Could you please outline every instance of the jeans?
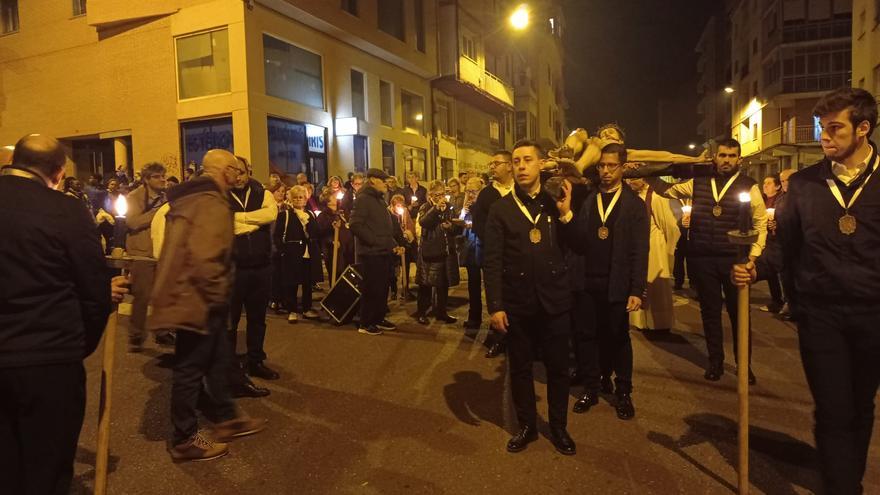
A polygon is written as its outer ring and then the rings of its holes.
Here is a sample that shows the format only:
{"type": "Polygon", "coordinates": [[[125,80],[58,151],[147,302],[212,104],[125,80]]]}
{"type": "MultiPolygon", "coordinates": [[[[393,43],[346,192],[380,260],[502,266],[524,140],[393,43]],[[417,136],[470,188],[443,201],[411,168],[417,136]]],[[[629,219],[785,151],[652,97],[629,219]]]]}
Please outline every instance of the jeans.
{"type": "Polygon", "coordinates": [[[263,267],[251,268],[237,268],[232,292],[230,308],[231,335],[233,353],[235,353],[236,341],[235,336],[241,316],[243,305],[246,312],[247,333],[246,337],[247,349],[247,358],[249,362],[256,363],[264,361],[267,357],[263,349],[266,331],[266,318],[267,308],[271,291],[271,279],[272,273],[271,264],[263,267]]]}

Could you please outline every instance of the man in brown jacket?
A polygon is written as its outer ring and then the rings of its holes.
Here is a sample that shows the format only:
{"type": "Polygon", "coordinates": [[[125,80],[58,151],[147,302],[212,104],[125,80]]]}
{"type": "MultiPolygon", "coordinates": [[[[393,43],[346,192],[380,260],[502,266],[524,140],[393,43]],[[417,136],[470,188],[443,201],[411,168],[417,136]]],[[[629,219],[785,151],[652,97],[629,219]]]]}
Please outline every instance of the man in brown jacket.
{"type": "MultiPolygon", "coordinates": [[[[126,250],[130,256],[154,258],[151,236],[151,222],[158,209],[167,202],[165,193],[166,187],[166,170],[163,165],[155,162],[144,166],[140,172],[144,183],[127,195],[128,204],[126,250]]],[[[146,261],[135,260],[131,265],[132,285],[132,309],[129,324],[129,352],[140,352],[145,338],[145,323],[155,275],[155,263],[146,261]]],[[[156,343],[162,345],[174,345],[174,338],[171,332],[164,331],[156,334],[156,343]]]]}
{"type": "Polygon", "coordinates": [[[148,330],[177,330],[171,403],[173,437],[169,451],[174,462],[214,459],[229,452],[225,441],[262,431],[266,421],[244,417],[238,412],[228,390],[227,376],[232,355],[225,335],[232,270],[233,217],[225,194],[239,175],[246,172],[233,155],[225,150],[210,150],[203,159],[203,176],[184,183],[169,191],[170,208],[166,216],[165,235],[152,297],[153,311],[148,323],[148,330]],[[196,412],[204,378],[206,382],[206,394],[211,411],[202,410],[214,423],[214,443],[199,432],[196,412]]]}

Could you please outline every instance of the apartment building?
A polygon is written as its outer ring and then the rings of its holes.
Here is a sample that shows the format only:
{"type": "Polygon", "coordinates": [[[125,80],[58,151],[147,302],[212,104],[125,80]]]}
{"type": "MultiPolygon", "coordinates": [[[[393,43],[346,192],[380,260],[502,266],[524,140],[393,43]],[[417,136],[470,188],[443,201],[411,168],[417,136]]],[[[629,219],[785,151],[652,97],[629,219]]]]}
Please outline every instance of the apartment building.
{"type": "Polygon", "coordinates": [[[702,32],[696,47],[696,51],[698,55],[697,70],[699,77],[697,89],[700,100],[698,104],[697,112],[699,117],[697,132],[703,142],[718,141],[730,135],[732,75],[731,46],[731,13],[737,2],[730,0],[718,3],[715,11],[708,21],[702,32]]]}
{"type": "Polygon", "coordinates": [[[740,141],[750,175],[760,178],[787,168],[799,169],[821,159],[822,153],[818,140],[820,131],[817,120],[812,117],[812,108],[820,96],[830,90],[851,84],[852,54],[852,0],[741,0],[731,14],[731,58],[732,62],[731,135],[740,141]]]}
{"type": "Polygon", "coordinates": [[[425,178],[437,175],[431,156],[432,140],[431,81],[438,76],[436,2],[427,0],[153,0],[149,2],[44,0],[40,2],[0,1],[0,144],[12,144],[25,133],[38,132],[59,137],[72,150],[77,174],[108,173],[120,166],[133,172],[151,160],[165,163],[176,176],[187,163],[198,163],[209,148],[224,148],[251,159],[257,179],[265,179],[270,170],[308,174],[314,182],[323,183],[328,176],[378,166],[401,178],[407,170],[419,170],[425,178]]]}
{"type": "MultiPolygon", "coordinates": [[[[853,0],[852,31],[852,86],[868,90],[880,101],[880,0],[853,0]]],[[[875,142],[880,141],[880,130],[875,130],[873,137],[875,142]]]]}

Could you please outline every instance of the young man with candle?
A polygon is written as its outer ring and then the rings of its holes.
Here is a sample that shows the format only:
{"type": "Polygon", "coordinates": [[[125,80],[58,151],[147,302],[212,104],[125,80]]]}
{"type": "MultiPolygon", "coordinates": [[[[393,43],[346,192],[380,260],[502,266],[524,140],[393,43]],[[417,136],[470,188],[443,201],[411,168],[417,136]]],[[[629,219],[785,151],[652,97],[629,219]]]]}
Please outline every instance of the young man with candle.
{"type": "MultiPolygon", "coordinates": [[[[688,277],[697,292],[708,353],[708,364],[704,374],[705,380],[716,381],[722,378],[724,360],[722,316],[722,301],[725,305],[731,324],[735,355],[737,351],[737,291],[729,277],[730,269],[737,260],[738,247],[728,241],[727,232],[739,228],[740,208],[746,208],[745,221],[758,232],[758,239],[750,248],[749,259],[754,260],[762,254],[766,239],[767,214],[761,192],[756,182],[741,171],[742,158],[740,145],[735,139],[719,141],[713,160],[714,174],[710,177],[700,177],[672,185],[656,178],[647,180],[657,193],[673,199],[692,199],[692,209],[688,245],[688,277]],[[745,192],[749,200],[742,207],[738,197],[745,192]]],[[[750,368],[749,383],[756,384],[756,379],[750,368]]]]}
{"type": "Polygon", "coordinates": [[[880,385],[880,336],[876,326],[880,315],[880,272],[876,247],[880,244],[880,181],[876,176],[880,161],[876,144],[868,140],[878,120],[877,102],[871,94],[861,89],[847,87],[825,94],[812,110],[822,126],[821,142],[825,156],[823,160],[791,176],[784,208],[777,211],[776,218],[780,249],[771,251],[756,263],[735,266],[733,276],[738,284],[752,283],[761,271],[787,266],[793,273],[798,297],[798,335],[803,366],[815,404],[815,435],[826,493],[861,494],[874,421],[874,401],[880,385]]]}
{"type": "Polygon", "coordinates": [[[515,190],[493,204],[486,223],[484,265],[487,303],[493,329],[507,336],[511,388],[519,429],[506,445],[509,452],[520,452],[538,438],[534,383],[532,370],[536,347],[540,348],[543,361],[547,370],[547,401],[549,413],[550,439],[557,451],[565,455],[575,455],[576,445],[566,430],[569,384],[570,377],[568,366],[571,299],[571,288],[560,231],[566,229],[559,217],[571,220],[569,185],[566,197],[557,202],[541,188],[540,175],[544,154],[537,142],[521,141],[514,146],[513,155],[515,190]]]}
{"type": "Polygon", "coordinates": [[[634,191],[622,184],[623,171],[627,158],[627,150],[622,144],[612,143],[603,147],[597,167],[599,178],[598,190],[587,196],[574,220],[575,236],[574,249],[584,256],[584,299],[574,310],[583,313],[585,323],[576,336],[578,375],[583,378],[584,392],[574,406],[574,413],[584,413],[597,404],[600,387],[600,372],[615,375],[616,411],[618,417],[623,420],[633,419],[635,412],[631,397],[632,389],[633,353],[629,330],[629,314],[641,309],[647,284],[650,224],[645,204],[634,191]]]}

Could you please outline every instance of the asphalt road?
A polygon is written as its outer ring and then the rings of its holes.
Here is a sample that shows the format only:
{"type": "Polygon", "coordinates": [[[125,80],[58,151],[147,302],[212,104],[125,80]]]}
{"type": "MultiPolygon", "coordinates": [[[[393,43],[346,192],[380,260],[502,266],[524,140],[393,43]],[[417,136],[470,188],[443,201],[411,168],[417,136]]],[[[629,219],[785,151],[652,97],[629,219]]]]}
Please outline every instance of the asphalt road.
{"type": "MultiPolygon", "coordinates": [[[[542,438],[519,455],[505,452],[506,440],[515,428],[506,377],[506,358],[484,358],[486,330],[465,333],[459,325],[418,325],[408,314],[414,311],[414,301],[392,309],[400,330],[376,337],[358,334],[353,327],[301,322],[290,326],[282,316],[270,316],[267,340],[268,364],[282,372],[281,380],[263,383],[273,392],[268,398],[239,400],[240,407],[250,415],[269,418],[267,431],[235,442],[228,457],[208,462],[173,465],[165,449],[170,430],[170,354],[151,345],[142,355],[125,353],[125,317],[121,318],[114,379],[109,493],[116,494],[400,494],[694,493],[733,493],[736,489],[737,394],[733,365],[719,383],[702,379],[705,351],[696,302],[677,297],[677,326],[670,336],[654,336],[633,330],[636,419],[627,422],[617,419],[607,397],[585,415],[569,415],[569,430],[579,449],[573,458],[557,454],[546,437],[547,423],[541,424],[542,438]]],[[[812,437],[812,403],[801,366],[794,327],[753,309],[755,334],[753,368],[759,379],[751,394],[751,480],[754,493],[780,494],[811,493],[820,488],[812,437]]],[[[77,456],[72,493],[91,493],[93,488],[101,349],[87,361],[89,401],[77,456]]],[[[880,435],[874,435],[864,493],[880,493],[880,435]]],[[[463,284],[452,293],[453,314],[463,319],[466,314],[463,284]]],[[[539,415],[546,420],[546,404],[541,365],[536,366],[539,415]]],[[[754,306],[767,301],[758,289],[754,306]]]]}

